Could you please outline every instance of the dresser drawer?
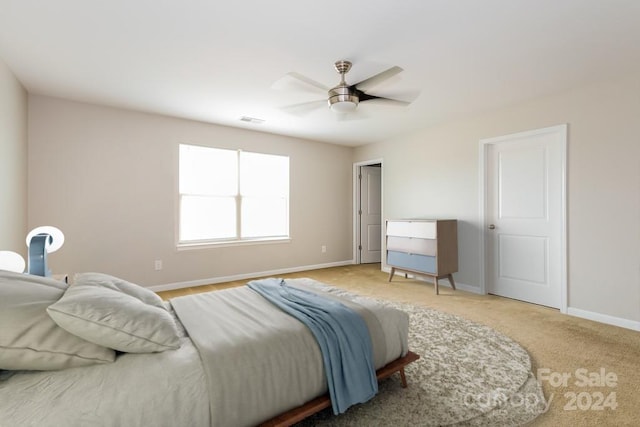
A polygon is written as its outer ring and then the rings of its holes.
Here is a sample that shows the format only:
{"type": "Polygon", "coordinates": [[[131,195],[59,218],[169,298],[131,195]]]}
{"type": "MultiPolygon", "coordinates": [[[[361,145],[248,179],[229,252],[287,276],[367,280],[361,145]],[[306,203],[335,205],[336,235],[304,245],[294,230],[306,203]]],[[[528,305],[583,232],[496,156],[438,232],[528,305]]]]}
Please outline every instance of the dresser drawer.
{"type": "Polygon", "coordinates": [[[437,234],[436,231],[436,221],[387,221],[387,236],[410,237],[429,239],[435,239],[437,234]]]}
{"type": "Polygon", "coordinates": [[[387,239],[387,248],[388,250],[433,256],[436,256],[436,252],[437,240],[433,239],[412,238],[408,237],[388,236],[387,239]]]}
{"type": "Polygon", "coordinates": [[[389,250],[387,252],[387,264],[395,267],[402,268],[419,272],[431,273],[435,274],[437,273],[436,264],[436,259],[434,256],[430,256],[400,252],[389,250]]]}

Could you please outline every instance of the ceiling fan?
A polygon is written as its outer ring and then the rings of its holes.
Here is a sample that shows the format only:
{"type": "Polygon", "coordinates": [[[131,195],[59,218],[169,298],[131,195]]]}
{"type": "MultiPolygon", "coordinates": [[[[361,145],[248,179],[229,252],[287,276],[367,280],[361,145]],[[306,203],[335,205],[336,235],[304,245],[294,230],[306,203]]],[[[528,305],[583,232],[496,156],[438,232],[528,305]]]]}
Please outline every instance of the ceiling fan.
{"type": "MultiPolygon", "coordinates": [[[[347,84],[345,77],[353,65],[351,62],[346,60],[335,61],[334,67],[340,76],[340,82],[334,87],[330,88],[314,80],[295,72],[288,73],[287,77],[292,78],[310,88],[321,90],[327,94],[328,98],[286,106],[283,109],[290,112],[307,112],[320,106],[326,101],[330,109],[338,113],[348,113],[354,111],[361,102],[374,101],[390,105],[403,106],[409,105],[412,101],[401,100],[378,96],[366,92],[366,91],[403,71],[401,67],[395,66],[372,76],[354,84],[347,84]]],[[[413,99],[418,96],[414,94],[413,99]]]]}

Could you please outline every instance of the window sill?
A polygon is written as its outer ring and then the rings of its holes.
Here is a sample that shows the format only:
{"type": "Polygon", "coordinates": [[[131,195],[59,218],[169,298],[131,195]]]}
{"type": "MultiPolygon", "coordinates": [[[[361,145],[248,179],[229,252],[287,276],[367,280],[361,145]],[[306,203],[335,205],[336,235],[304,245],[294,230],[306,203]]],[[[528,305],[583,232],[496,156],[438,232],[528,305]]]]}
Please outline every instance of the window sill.
{"type": "Polygon", "coordinates": [[[273,238],[255,239],[237,240],[231,241],[209,242],[187,243],[178,243],[176,247],[177,251],[191,250],[216,248],[225,247],[235,247],[257,245],[291,243],[291,237],[284,237],[282,238],[273,238]]]}

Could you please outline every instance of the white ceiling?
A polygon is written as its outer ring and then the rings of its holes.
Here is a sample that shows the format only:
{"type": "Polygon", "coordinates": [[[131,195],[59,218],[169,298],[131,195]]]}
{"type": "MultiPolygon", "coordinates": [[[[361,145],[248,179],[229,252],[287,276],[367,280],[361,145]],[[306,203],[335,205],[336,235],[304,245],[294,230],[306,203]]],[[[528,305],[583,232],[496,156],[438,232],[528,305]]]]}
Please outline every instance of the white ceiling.
{"type": "Polygon", "coordinates": [[[156,113],[353,146],[384,140],[400,133],[480,111],[492,109],[575,87],[640,71],[640,0],[277,0],[273,1],[159,0],[120,0],[98,1],[76,0],[0,0],[0,56],[29,92],[156,113]],[[331,87],[340,81],[332,65],[341,58],[355,63],[346,80],[352,84],[397,64],[406,70],[368,92],[378,95],[402,98],[414,90],[421,93],[408,108],[361,104],[353,120],[340,120],[325,106],[302,116],[284,112],[283,106],[324,98],[324,93],[302,90],[279,80],[289,72],[299,73],[331,87]],[[239,120],[243,115],[266,120],[261,124],[249,124],[239,120]]]}

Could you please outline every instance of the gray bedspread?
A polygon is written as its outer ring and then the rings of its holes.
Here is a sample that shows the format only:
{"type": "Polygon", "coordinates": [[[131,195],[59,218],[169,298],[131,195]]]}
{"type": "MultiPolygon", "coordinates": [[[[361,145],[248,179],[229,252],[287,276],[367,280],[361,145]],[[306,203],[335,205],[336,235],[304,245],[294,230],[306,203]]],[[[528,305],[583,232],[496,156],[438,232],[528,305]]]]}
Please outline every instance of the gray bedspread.
{"type": "MultiPolygon", "coordinates": [[[[243,287],[175,298],[170,301],[198,350],[203,363],[208,385],[212,426],[245,426],[254,425],[300,405],[327,392],[327,386],[320,349],[312,334],[305,325],[279,309],[249,288],[243,287]]],[[[379,305],[365,298],[352,297],[344,301],[345,293],[334,288],[330,288],[310,279],[296,279],[286,281],[290,284],[339,298],[355,310],[361,312],[371,331],[376,369],[407,353],[408,315],[390,307],[379,305]]]]}
{"type": "Polygon", "coordinates": [[[189,338],[183,337],[179,349],[157,353],[121,354],[114,363],[96,365],[53,371],[26,371],[0,372],[0,427],[114,427],[175,426],[206,427],[210,425],[210,415],[207,388],[197,350],[189,338]]]}
{"type": "Polygon", "coordinates": [[[305,324],[314,336],[323,356],[323,363],[333,411],[335,415],[343,413],[351,406],[368,401],[378,393],[378,384],[373,359],[373,352],[369,328],[363,318],[355,311],[334,299],[325,297],[319,294],[288,285],[285,280],[272,278],[252,281],[246,285],[268,300],[283,311],[305,324]]]}

